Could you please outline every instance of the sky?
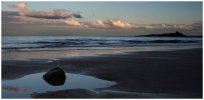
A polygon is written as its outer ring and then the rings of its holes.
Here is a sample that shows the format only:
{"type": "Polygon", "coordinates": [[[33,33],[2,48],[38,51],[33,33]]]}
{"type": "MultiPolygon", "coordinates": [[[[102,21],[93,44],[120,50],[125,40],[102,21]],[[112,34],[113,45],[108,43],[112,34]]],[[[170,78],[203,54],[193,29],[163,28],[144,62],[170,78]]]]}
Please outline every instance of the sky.
{"type": "Polygon", "coordinates": [[[132,36],[150,34],[158,34],[179,31],[187,35],[202,35],[202,2],[135,2],[104,2],[70,2],[63,1],[55,2],[38,2],[10,2],[2,2],[2,36],[19,35],[37,35],[56,36],[60,35],[75,36],[132,36]]]}

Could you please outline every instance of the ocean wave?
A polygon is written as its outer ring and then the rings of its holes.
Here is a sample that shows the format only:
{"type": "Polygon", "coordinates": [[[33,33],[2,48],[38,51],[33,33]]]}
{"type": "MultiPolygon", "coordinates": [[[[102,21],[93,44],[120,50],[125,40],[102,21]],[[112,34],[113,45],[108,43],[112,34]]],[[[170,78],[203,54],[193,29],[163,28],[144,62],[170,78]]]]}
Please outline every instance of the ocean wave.
{"type": "Polygon", "coordinates": [[[68,49],[72,48],[79,49],[88,48],[92,49],[95,47],[105,47],[109,48],[114,47],[131,47],[145,45],[151,45],[155,44],[159,45],[168,44],[193,44],[191,43],[197,44],[201,44],[202,42],[202,38],[166,38],[146,37],[25,37],[3,37],[2,40],[2,48],[3,52],[8,51],[20,51],[39,50],[47,50],[55,48],[56,49],[64,48],[68,49]]]}

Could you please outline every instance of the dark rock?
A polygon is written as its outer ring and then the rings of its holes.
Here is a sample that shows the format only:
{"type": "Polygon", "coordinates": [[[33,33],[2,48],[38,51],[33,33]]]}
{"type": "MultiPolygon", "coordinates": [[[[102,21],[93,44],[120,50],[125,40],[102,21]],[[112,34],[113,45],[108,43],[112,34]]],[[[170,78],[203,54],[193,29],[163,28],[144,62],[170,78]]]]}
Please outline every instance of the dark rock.
{"type": "Polygon", "coordinates": [[[55,68],[54,68],[47,72],[47,73],[43,75],[43,79],[48,83],[51,85],[56,86],[63,85],[66,79],[66,77],[65,73],[61,68],[57,67],[55,68]]]}

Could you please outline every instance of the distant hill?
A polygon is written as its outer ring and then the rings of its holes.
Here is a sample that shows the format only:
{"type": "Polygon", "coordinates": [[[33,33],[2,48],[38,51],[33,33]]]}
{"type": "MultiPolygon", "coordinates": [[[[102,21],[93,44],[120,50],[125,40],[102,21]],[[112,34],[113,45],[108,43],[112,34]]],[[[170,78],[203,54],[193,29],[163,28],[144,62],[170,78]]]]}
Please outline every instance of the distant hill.
{"type": "Polygon", "coordinates": [[[167,33],[161,34],[157,34],[143,35],[144,36],[149,36],[162,37],[185,37],[187,35],[184,35],[184,34],[177,31],[174,33],[167,33]]]}
{"type": "Polygon", "coordinates": [[[156,34],[142,35],[139,36],[144,36],[147,37],[145,36],[152,37],[203,37],[201,36],[192,36],[184,35],[184,34],[177,31],[174,33],[170,33],[156,34]]]}

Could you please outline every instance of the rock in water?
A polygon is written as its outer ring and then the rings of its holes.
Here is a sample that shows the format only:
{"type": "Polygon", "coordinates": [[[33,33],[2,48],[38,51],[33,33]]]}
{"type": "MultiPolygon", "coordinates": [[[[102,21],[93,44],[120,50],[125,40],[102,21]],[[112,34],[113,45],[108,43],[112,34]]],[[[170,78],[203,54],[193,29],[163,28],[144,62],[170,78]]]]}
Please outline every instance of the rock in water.
{"type": "Polygon", "coordinates": [[[43,79],[48,83],[51,85],[56,86],[63,85],[66,79],[65,73],[61,68],[57,67],[55,68],[54,68],[49,71],[45,74],[43,75],[43,79]]]}

